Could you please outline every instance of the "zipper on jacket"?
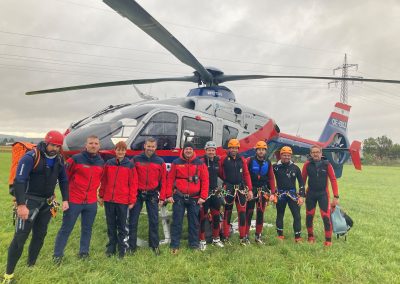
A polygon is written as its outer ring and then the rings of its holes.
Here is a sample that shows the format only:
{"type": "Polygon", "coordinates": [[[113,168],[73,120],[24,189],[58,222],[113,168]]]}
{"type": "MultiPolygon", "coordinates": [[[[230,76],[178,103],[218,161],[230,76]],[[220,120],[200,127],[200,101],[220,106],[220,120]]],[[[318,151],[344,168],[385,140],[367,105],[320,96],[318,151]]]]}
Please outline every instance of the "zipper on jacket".
{"type": "Polygon", "coordinates": [[[187,162],[188,173],[187,184],[187,194],[190,194],[189,190],[190,188],[190,184],[189,180],[190,174],[190,164],[188,160],[187,162]]]}
{"type": "Polygon", "coordinates": [[[148,188],[148,173],[149,169],[150,161],[149,161],[146,166],[146,184],[145,189],[147,192],[148,188]]]}
{"type": "Polygon", "coordinates": [[[120,166],[118,165],[114,181],[113,189],[112,194],[111,202],[114,202],[114,196],[116,181],[117,179],[120,166]]]}
{"type": "Polygon", "coordinates": [[[90,175],[91,173],[88,186],[86,193],[86,196],[84,202],[84,204],[87,204],[88,202],[88,192],[89,192],[92,179],[93,174],[92,170],[92,166],[90,169],[90,175]]]}

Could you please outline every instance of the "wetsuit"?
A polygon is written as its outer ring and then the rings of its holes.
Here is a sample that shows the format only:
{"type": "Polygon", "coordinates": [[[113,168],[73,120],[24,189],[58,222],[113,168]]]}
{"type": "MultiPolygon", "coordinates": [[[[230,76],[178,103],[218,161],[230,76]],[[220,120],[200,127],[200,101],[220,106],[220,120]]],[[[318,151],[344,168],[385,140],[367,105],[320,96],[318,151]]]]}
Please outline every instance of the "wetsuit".
{"type": "Polygon", "coordinates": [[[304,189],[304,184],[299,167],[291,161],[288,163],[283,163],[279,160],[278,163],[274,164],[273,168],[277,184],[278,200],[276,207],[277,211],[276,224],[278,236],[283,236],[283,221],[286,205],[288,205],[291,211],[293,218],[293,228],[296,240],[301,237],[301,223],[300,208],[297,203],[298,197],[296,187],[296,178],[299,184],[299,195],[303,198],[305,194],[304,189]]]}
{"type": "Polygon", "coordinates": [[[332,227],[330,217],[330,206],[329,201],[330,199],[328,183],[328,178],[330,180],[334,196],[338,198],[338,187],[334,171],[332,165],[326,160],[315,161],[311,159],[304,164],[302,171],[302,176],[305,183],[308,176],[308,185],[306,197],[306,224],[309,238],[314,237],[313,230],[313,219],[315,214],[316,204],[318,203],[320,209],[320,213],[323,220],[326,241],[331,241],[332,227]]]}
{"type": "Polygon", "coordinates": [[[257,204],[256,211],[256,236],[260,236],[262,232],[264,220],[264,213],[268,199],[271,194],[275,194],[275,181],[272,167],[271,162],[267,159],[260,160],[256,157],[249,158],[247,163],[251,178],[253,189],[253,199],[247,202],[246,213],[246,233],[248,237],[251,223],[253,213],[255,205],[257,204]]]}
{"type": "Polygon", "coordinates": [[[212,225],[212,235],[213,239],[219,238],[220,234],[220,210],[222,203],[221,197],[218,193],[218,183],[219,161],[219,157],[215,156],[212,160],[205,155],[201,160],[204,162],[208,169],[209,177],[209,186],[208,197],[206,201],[200,209],[200,233],[199,237],[201,241],[206,239],[205,232],[205,225],[209,210],[211,211],[212,225]]]}
{"type": "Polygon", "coordinates": [[[59,155],[48,157],[46,151],[46,143],[40,142],[37,146],[37,150],[40,151],[40,159],[38,165],[34,169],[35,151],[29,151],[22,157],[18,164],[16,177],[14,183],[15,194],[17,205],[25,204],[29,210],[29,219],[25,221],[17,217],[17,221],[15,234],[8,251],[7,267],[6,274],[12,274],[21,255],[26,241],[32,230],[32,237],[29,248],[28,259],[28,265],[31,266],[35,264],[40,251],[43,245],[51,215],[49,202],[53,197],[55,188],[58,180],[60,187],[63,201],[68,201],[68,183],[63,158],[59,155]]]}
{"type": "Polygon", "coordinates": [[[229,154],[223,157],[220,161],[219,177],[223,180],[225,189],[227,193],[225,197],[225,204],[223,224],[223,229],[224,237],[228,240],[230,233],[230,224],[233,206],[235,201],[238,214],[239,224],[239,235],[242,240],[246,235],[246,208],[247,198],[245,190],[244,190],[247,185],[248,190],[252,190],[251,180],[246,161],[242,156],[238,155],[234,158],[229,154]]]}

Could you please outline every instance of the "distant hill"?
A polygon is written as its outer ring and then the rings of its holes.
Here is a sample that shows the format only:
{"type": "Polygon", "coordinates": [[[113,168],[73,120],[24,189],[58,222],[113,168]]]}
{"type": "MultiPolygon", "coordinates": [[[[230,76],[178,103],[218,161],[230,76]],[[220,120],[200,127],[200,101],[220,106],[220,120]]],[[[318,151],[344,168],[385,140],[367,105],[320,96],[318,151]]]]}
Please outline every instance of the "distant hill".
{"type": "Polygon", "coordinates": [[[15,141],[31,142],[36,144],[37,143],[43,140],[43,138],[31,138],[19,136],[11,135],[1,134],[0,132],[0,142],[3,141],[6,137],[9,141],[9,139],[13,139],[15,141]]]}

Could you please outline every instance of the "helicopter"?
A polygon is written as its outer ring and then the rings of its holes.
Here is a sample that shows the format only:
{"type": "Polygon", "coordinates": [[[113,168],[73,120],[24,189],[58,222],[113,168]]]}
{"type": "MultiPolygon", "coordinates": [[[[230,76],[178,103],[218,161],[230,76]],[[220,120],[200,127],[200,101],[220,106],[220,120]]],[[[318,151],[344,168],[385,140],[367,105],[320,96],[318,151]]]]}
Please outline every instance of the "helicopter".
{"type": "Polygon", "coordinates": [[[128,80],[65,87],[29,92],[25,94],[31,95],[114,86],[148,84],[160,82],[190,82],[198,85],[190,90],[186,97],[162,100],[146,97],[144,101],[138,103],[111,105],[91,115],[71,124],[65,133],[66,138],[62,149],[67,157],[83,149],[87,135],[97,135],[100,139],[102,148],[101,152],[105,159],[114,155],[113,149],[116,141],[125,140],[129,146],[128,156],[133,156],[142,151],[145,139],[150,136],[156,138],[158,143],[157,153],[168,163],[177,157],[185,141],[192,141],[198,154],[202,154],[205,143],[211,139],[218,144],[217,154],[224,154],[229,140],[234,137],[240,140],[240,152],[245,156],[255,155],[254,144],[261,139],[268,143],[268,157],[276,155],[280,148],[287,145],[293,148],[294,154],[303,155],[308,154],[310,146],[315,144],[322,146],[324,154],[332,164],[338,178],[342,175],[343,164],[351,157],[356,169],[361,169],[360,150],[361,144],[358,140],[350,143],[347,137],[347,127],[350,105],[337,102],[318,141],[314,141],[283,133],[272,118],[259,111],[237,102],[235,94],[227,87],[220,84],[231,81],[280,78],[295,79],[340,80],[387,83],[400,83],[396,80],[311,76],[242,75],[227,75],[220,69],[213,67],[205,67],[168,31],[134,0],[103,0],[104,3],[136,25],[165,48],[178,59],[195,70],[192,76],[128,80]]]}

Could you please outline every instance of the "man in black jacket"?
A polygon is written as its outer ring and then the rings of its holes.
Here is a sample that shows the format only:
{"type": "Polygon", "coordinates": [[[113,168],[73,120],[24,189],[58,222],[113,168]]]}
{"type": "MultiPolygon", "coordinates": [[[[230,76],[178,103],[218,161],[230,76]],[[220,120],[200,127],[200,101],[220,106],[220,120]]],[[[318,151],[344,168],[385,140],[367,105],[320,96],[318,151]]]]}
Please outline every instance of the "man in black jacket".
{"type": "Polygon", "coordinates": [[[219,247],[224,247],[224,246],[220,239],[220,211],[222,204],[222,199],[221,188],[218,187],[218,183],[219,163],[220,158],[216,155],[216,151],[217,147],[215,142],[211,141],[208,141],[205,146],[205,156],[201,159],[207,167],[209,175],[209,186],[208,197],[205,202],[200,209],[200,233],[199,237],[200,241],[200,250],[206,250],[206,225],[206,220],[210,211],[212,219],[212,239],[213,237],[212,245],[219,247]]]}
{"type": "Polygon", "coordinates": [[[37,258],[42,247],[47,233],[47,227],[52,215],[50,211],[53,201],[55,187],[58,180],[60,187],[63,201],[62,206],[63,211],[68,210],[69,206],[68,201],[68,183],[63,160],[59,153],[63,143],[64,135],[57,131],[49,131],[44,140],[37,145],[37,150],[33,150],[26,153],[21,159],[18,164],[16,176],[13,187],[17,205],[17,220],[15,234],[8,251],[8,255],[6,272],[4,276],[4,283],[12,282],[16,265],[23,251],[24,245],[31,231],[32,231],[32,239],[29,247],[28,262],[28,266],[33,266],[36,262],[37,258]]]}
{"type": "Polygon", "coordinates": [[[304,184],[299,167],[291,161],[292,149],[285,145],[280,151],[281,158],[277,163],[273,165],[273,168],[277,184],[278,200],[276,206],[277,212],[276,223],[278,239],[282,240],[285,238],[283,234],[283,222],[286,205],[288,205],[293,217],[293,227],[295,238],[295,242],[297,243],[302,241],[301,234],[301,225],[300,206],[304,203],[303,199],[305,196],[305,191],[304,184]],[[296,185],[296,178],[299,185],[299,192],[297,192],[296,185]]]}

